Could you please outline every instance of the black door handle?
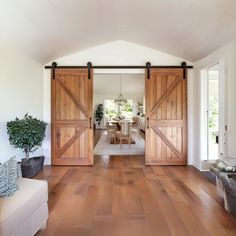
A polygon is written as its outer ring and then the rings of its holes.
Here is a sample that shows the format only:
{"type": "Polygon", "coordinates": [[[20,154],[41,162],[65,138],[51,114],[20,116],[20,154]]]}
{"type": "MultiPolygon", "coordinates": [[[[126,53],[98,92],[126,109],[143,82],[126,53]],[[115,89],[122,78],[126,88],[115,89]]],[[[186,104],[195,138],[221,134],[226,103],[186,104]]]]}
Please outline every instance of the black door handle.
{"type": "Polygon", "coordinates": [[[90,129],[92,129],[92,118],[90,116],[90,129]]]}

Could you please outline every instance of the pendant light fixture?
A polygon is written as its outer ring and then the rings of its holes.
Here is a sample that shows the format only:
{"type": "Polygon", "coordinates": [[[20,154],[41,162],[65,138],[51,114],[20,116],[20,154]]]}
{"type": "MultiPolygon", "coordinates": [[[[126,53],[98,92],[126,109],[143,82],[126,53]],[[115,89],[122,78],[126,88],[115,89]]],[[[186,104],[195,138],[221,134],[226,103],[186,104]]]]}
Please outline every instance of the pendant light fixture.
{"type": "Polygon", "coordinates": [[[125,99],[122,95],[122,78],[120,73],[120,93],[118,97],[114,100],[115,104],[119,107],[125,105],[127,103],[127,99],[125,99]]]}

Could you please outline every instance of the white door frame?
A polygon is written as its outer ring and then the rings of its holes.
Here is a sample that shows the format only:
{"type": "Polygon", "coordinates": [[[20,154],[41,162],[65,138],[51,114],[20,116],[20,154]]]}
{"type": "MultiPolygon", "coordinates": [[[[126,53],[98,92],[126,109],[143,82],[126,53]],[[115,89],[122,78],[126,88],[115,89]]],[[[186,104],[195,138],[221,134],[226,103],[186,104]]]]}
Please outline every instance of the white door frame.
{"type": "Polygon", "coordinates": [[[226,148],[227,140],[227,120],[226,113],[227,115],[226,106],[226,98],[227,100],[226,93],[226,74],[225,63],[223,58],[220,59],[212,62],[200,68],[200,93],[201,97],[200,108],[200,151],[201,166],[201,169],[208,169],[209,165],[209,161],[204,161],[203,158],[204,148],[204,144],[205,146],[208,139],[208,137],[206,141],[206,112],[204,109],[205,103],[205,96],[207,95],[208,85],[207,81],[208,81],[207,71],[209,67],[218,64],[219,66],[219,121],[219,158],[222,158],[227,156],[227,146],[226,148]]]}

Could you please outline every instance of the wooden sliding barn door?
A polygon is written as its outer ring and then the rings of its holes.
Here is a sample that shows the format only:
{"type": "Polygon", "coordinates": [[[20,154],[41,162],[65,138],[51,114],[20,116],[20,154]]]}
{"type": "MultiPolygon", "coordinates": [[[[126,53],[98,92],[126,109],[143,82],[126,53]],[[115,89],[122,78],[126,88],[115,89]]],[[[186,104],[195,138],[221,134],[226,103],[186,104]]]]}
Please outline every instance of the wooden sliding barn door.
{"type": "Polygon", "coordinates": [[[93,165],[93,138],[92,115],[93,77],[91,72],[90,80],[88,77],[88,69],[55,69],[55,79],[52,79],[52,109],[52,165],[93,165]]]}
{"type": "Polygon", "coordinates": [[[146,74],[145,84],[146,94],[146,144],[145,163],[148,165],[187,165],[187,79],[183,79],[183,69],[179,69],[150,69],[150,79],[148,79],[146,74]]]}

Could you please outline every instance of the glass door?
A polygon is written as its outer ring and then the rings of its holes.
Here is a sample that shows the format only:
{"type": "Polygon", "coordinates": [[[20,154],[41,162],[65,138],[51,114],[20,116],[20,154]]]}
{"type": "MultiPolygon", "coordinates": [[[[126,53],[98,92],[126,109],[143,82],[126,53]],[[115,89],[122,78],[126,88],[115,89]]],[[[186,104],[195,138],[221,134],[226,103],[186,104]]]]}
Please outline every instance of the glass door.
{"type": "Polygon", "coordinates": [[[208,66],[207,73],[207,159],[210,160],[214,160],[218,159],[219,155],[219,107],[220,109],[219,102],[220,97],[219,90],[219,65],[218,63],[209,67],[208,66]]]}

